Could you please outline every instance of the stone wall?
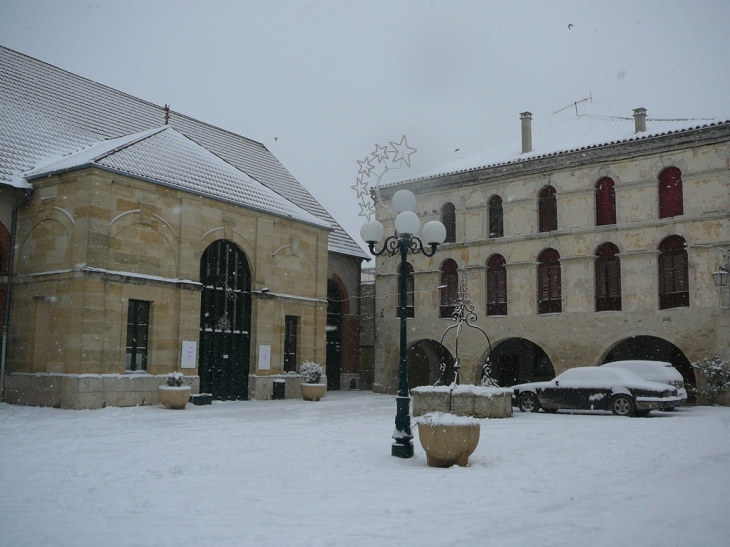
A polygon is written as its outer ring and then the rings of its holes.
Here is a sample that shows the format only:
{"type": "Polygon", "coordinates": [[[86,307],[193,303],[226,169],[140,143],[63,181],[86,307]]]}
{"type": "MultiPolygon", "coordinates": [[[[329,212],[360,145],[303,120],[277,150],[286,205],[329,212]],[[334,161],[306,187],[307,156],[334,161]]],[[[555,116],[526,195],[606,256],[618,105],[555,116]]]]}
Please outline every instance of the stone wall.
{"type": "MultiPolygon", "coordinates": [[[[35,374],[23,380],[22,389],[33,391],[28,382],[48,382],[42,374],[124,376],[128,301],[132,299],[152,302],[147,372],[153,377],[180,369],[182,341],[199,341],[201,304],[200,261],[207,246],[222,238],[232,242],[244,252],[249,263],[253,291],[250,373],[263,376],[283,373],[284,316],[299,316],[300,361],[324,361],[327,294],[328,230],[94,168],[87,168],[33,181],[35,192],[30,203],[19,209],[17,246],[8,360],[8,379],[14,372],[35,374]],[[258,370],[258,345],[271,345],[270,368],[258,370]]],[[[103,382],[104,403],[126,405],[128,400],[103,382]]],[[[60,405],[71,408],[88,404],[70,388],[60,405]]],[[[197,368],[181,370],[188,375],[197,376],[197,368]]]]}
{"type": "MultiPolygon", "coordinates": [[[[408,345],[427,339],[439,341],[450,320],[438,318],[441,263],[450,257],[467,271],[470,293],[482,328],[490,335],[492,346],[515,336],[533,342],[547,352],[557,374],[571,367],[601,364],[607,353],[619,342],[636,335],[651,335],[673,343],[691,361],[716,353],[727,358],[730,354],[730,337],[726,336],[729,310],[721,310],[711,273],[717,269],[719,248],[730,247],[730,148],[726,132],[720,136],[710,134],[701,142],[668,138],[662,143],[617,146],[590,161],[578,153],[537,162],[459,174],[409,183],[383,192],[384,199],[401,187],[412,189],[418,198],[417,211],[423,223],[440,218],[438,212],[446,201],[456,205],[456,243],[442,245],[434,257],[409,256],[415,270],[415,317],[408,320],[408,345]],[[670,234],[685,238],[689,262],[689,308],[658,310],[658,244],[670,234]],[[622,311],[595,312],[595,250],[606,241],[618,246],[621,265],[622,311]],[[556,249],[561,256],[562,313],[539,315],[537,309],[537,257],[546,248],[556,249]],[[503,255],[507,264],[508,314],[503,317],[486,317],[486,262],[495,252],[503,255]],[[658,219],[658,174],[669,165],[681,168],[684,193],[684,214],[673,218],[658,219]],[[617,225],[595,226],[594,184],[605,175],[613,179],[616,186],[617,225]],[[558,231],[538,233],[537,194],[548,183],[557,190],[558,231]],[[487,202],[495,193],[503,198],[504,238],[488,239],[487,202]]],[[[398,259],[380,257],[377,262],[376,299],[377,344],[375,359],[375,390],[394,393],[397,386],[399,328],[396,313],[398,259]]],[[[475,379],[489,348],[481,333],[464,332],[459,347],[464,381],[475,379]]],[[[392,220],[381,217],[387,235],[393,231],[392,220]]],[[[447,340],[446,347],[453,354],[456,350],[447,340]]]]}

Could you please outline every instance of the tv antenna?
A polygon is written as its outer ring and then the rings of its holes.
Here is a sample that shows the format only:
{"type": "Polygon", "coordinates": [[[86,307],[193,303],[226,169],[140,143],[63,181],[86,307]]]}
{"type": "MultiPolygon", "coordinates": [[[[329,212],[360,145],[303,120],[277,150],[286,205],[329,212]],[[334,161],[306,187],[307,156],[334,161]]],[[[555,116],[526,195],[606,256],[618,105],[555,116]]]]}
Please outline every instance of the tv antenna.
{"type": "Polygon", "coordinates": [[[589,97],[587,98],[582,99],[571,104],[552,113],[553,115],[572,107],[575,107],[576,115],[577,117],[578,115],[577,105],[585,102],[586,103],[590,102],[592,104],[593,102],[592,97],[592,93],[589,93],[589,97]]]}

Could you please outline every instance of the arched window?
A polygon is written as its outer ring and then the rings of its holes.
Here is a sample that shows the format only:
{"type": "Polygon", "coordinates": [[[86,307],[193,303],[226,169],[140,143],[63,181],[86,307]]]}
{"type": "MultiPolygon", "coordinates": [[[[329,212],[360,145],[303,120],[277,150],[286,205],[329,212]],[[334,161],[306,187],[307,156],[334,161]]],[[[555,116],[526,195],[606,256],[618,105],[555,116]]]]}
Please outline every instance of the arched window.
{"type": "Polygon", "coordinates": [[[621,295],[621,277],[620,260],[618,256],[619,249],[613,243],[604,243],[596,251],[597,258],[595,264],[595,307],[596,311],[622,310],[621,295]]]}
{"type": "Polygon", "coordinates": [[[670,167],[663,170],[659,176],[659,219],[677,216],[683,214],[683,193],[681,173],[680,169],[674,167],[670,167]]]}
{"type": "MultiPolygon", "coordinates": [[[[408,318],[414,318],[414,271],[413,266],[409,263],[407,263],[406,282],[407,287],[406,290],[406,312],[408,318]]],[[[401,309],[400,305],[401,299],[400,274],[398,277],[398,292],[397,290],[398,297],[397,316],[400,317],[401,309]]],[[[401,274],[401,268],[399,267],[398,273],[401,274]]]]}
{"type": "Polygon", "coordinates": [[[547,186],[540,190],[538,197],[539,225],[539,232],[548,232],[557,230],[557,209],[556,190],[551,186],[547,186]]]}
{"type": "Polygon", "coordinates": [[[441,301],[439,318],[451,318],[455,309],[455,305],[457,301],[458,293],[458,276],[457,265],[455,261],[451,259],[446,259],[441,266],[441,301]]]}
{"type": "Polygon", "coordinates": [[[556,250],[548,248],[542,251],[538,257],[538,285],[537,289],[538,311],[539,314],[553,313],[560,313],[562,309],[561,280],[560,255],[556,250]]]}
{"type": "Polygon", "coordinates": [[[503,316],[507,315],[507,275],[504,256],[495,253],[487,262],[487,285],[486,289],[487,297],[487,316],[503,316]]]}
{"type": "Polygon", "coordinates": [[[494,195],[489,199],[488,206],[489,238],[498,238],[503,237],[503,216],[502,199],[499,195],[494,195]]]}
{"type": "Polygon", "coordinates": [[[595,188],[595,200],[596,222],[596,226],[611,225],[616,224],[616,206],[614,182],[610,177],[604,177],[597,182],[595,188]]]}
{"type": "Polygon", "coordinates": [[[659,245],[660,254],[658,258],[659,298],[659,309],[667,309],[679,307],[689,307],[688,268],[688,258],[685,241],[681,236],[674,235],[666,238],[659,245]]]}
{"type": "Polygon", "coordinates": [[[446,237],[444,243],[454,243],[456,240],[456,221],[455,206],[449,202],[444,205],[441,210],[441,221],[446,229],[446,237]]]}

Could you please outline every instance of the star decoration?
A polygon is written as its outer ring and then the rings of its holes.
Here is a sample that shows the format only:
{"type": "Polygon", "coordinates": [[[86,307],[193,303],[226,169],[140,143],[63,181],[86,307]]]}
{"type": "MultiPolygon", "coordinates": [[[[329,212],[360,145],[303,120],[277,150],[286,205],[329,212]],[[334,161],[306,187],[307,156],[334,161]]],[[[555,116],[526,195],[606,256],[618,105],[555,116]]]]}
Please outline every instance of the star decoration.
{"type": "Polygon", "coordinates": [[[354,185],[350,187],[357,192],[357,198],[361,200],[363,196],[368,196],[369,194],[368,185],[368,181],[363,181],[363,177],[359,177],[354,185]]]}
{"type": "Polygon", "coordinates": [[[370,157],[366,157],[363,161],[356,161],[360,166],[358,174],[363,174],[366,176],[370,176],[370,172],[375,168],[371,163],[370,157]]]}
{"type": "Polygon", "coordinates": [[[358,216],[363,216],[370,220],[371,216],[375,214],[374,208],[372,202],[361,201],[359,204],[360,208],[360,212],[358,216]]]}
{"type": "Polygon", "coordinates": [[[410,156],[417,151],[415,148],[410,148],[407,144],[406,137],[407,136],[403,135],[400,143],[390,142],[391,147],[393,148],[396,153],[394,159],[393,157],[393,162],[397,161],[402,160],[410,167],[410,156]]]}
{"type": "Polygon", "coordinates": [[[387,151],[387,146],[382,147],[376,144],[375,146],[376,150],[370,154],[374,157],[378,160],[379,164],[385,160],[389,159],[389,154],[387,151]]]}

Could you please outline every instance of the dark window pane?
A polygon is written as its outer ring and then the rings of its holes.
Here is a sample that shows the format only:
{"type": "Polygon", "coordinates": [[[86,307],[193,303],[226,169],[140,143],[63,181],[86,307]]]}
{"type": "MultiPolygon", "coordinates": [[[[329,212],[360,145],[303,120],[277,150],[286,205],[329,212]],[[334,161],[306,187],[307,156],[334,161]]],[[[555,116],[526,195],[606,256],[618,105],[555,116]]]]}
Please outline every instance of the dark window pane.
{"type": "Polygon", "coordinates": [[[501,255],[494,255],[489,260],[487,264],[487,316],[498,315],[507,315],[507,284],[505,260],[501,255]]]}
{"type": "Polygon", "coordinates": [[[561,276],[560,257],[558,252],[553,249],[546,249],[538,256],[538,313],[542,314],[547,313],[558,313],[562,311],[561,276]]]}
{"type": "Polygon", "coordinates": [[[446,229],[446,237],[444,243],[452,243],[456,241],[456,223],[455,206],[451,203],[447,203],[442,207],[441,214],[441,221],[446,229]]]}
{"type": "Polygon", "coordinates": [[[488,211],[489,221],[489,238],[498,238],[503,237],[503,216],[502,199],[498,196],[495,195],[490,198],[488,211]]]}
{"type": "Polygon", "coordinates": [[[150,302],[130,299],[128,305],[128,314],[126,344],[126,353],[125,364],[126,370],[132,371],[141,370],[146,370],[148,343],[149,319],[149,312],[150,302]]]}
{"type": "Polygon", "coordinates": [[[291,316],[287,315],[285,318],[285,329],[284,352],[284,372],[296,371],[297,361],[298,326],[299,320],[299,316],[291,316]]]}
{"type": "Polygon", "coordinates": [[[454,311],[458,296],[458,268],[456,262],[451,259],[447,259],[442,265],[441,270],[441,295],[440,318],[447,318],[451,317],[454,311]]]}
{"type": "Polygon", "coordinates": [[[659,246],[660,254],[658,260],[659,309],[665,309],[689,306],[688,259],[684,238],[675,235],[666,238],[659,246]]]}
{"type": "Polygon", "coordinates": [[[538,198],[539,220],[539,232],[545,232],[553,231],[557,230],[557,202],[554,188],[550,186],[547,186],[540,191],[538,198]]]}

